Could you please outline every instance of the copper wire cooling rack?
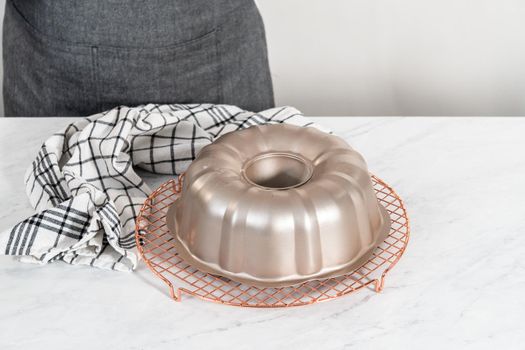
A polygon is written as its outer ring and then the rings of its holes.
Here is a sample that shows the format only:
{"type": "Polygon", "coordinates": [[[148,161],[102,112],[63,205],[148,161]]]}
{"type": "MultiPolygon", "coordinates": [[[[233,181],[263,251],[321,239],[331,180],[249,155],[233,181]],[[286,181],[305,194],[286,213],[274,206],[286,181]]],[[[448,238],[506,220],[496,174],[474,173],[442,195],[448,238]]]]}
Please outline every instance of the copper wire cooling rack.
{"type": "Polygon", "coordinates": [[[391,187],[378,178],[372,175],[373,185],[378,199],[390,214],[392,225],[389,235],[375,251],[370,259],[362,266],[351,273],[338,277],[306,282],[296,286],[276,288],[263,288],[247,285],[221,277],[202,272],[185,263],[178,255],[173,244],[173,239],[165,223],[165,214],[170,205],[176,200],[181,190],[182,176],[164,183],[148,197],[139,213],[136,223],[136,239],[139,252],[147,265],[168,287],[170,295],[175,301],[180,301],[183,293],[205,300],[234,306],[253,307],[285,307],[306,305],[329,300],[346,295],[368,286],[379,292],[383,289],[385,277],[402,256],[409,239],[409,220],[402,200],[391,187]]]}

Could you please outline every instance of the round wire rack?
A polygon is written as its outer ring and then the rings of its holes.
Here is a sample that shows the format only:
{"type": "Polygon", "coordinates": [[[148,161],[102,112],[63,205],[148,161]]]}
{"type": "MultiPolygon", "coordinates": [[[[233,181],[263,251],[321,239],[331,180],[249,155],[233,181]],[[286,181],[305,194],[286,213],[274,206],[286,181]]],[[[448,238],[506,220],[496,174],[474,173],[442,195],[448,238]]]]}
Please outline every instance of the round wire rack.
{"type": "Polygon", "coordinates": [[[271,308],[280,307],[301,306],[329,300],[346,295],[366,287],[372,288],[379,293],[383,288],[386,275],[400,259],[408,243],[410,230],[408,217],[402,200],[393,189],[377,177],[372,175],[373,186],[379,201],[389,213],[392,221],[389,235],[376,249],[368,261],[362,266],[351,273],[342,276],[305,282],[294,286],[275,288],[264,288],[252,286],[233,281],[223,277],[202,272],[191,266],[181,259],[176,252],[172,237],[165,223],[165,215],[167,210],[180,194],[183,177],[170,180],[163,184],[148,197],[140,211],[136,223],[136,238],[138,250],[149,269],[167,285],[171,297],[176,301],[180,301],[183,293],[208,301],[235,306],[250,307],[266,307],[271,308]]]}

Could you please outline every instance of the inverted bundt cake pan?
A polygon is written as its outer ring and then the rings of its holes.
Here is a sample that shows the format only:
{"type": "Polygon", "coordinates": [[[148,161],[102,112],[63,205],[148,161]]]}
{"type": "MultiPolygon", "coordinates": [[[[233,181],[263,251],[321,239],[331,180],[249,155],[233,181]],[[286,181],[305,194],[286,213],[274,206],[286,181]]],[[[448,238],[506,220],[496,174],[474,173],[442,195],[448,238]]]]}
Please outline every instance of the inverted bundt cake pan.
{"type": "Polygon", "coordinates": [[[326,278],[347,273],[361,266],[388,234],[391,220],[385,209],[378,203],[364,159],[342,139],[313,128],[279,124],[252,127],[227,134],[202,149],[185,174],[181,195],[166,214],[166,222],[174,238],[177,251],[183,259],[200,270],[252,285],[264,287],[278,287],[296,284],[309,280],[326,278]]]}

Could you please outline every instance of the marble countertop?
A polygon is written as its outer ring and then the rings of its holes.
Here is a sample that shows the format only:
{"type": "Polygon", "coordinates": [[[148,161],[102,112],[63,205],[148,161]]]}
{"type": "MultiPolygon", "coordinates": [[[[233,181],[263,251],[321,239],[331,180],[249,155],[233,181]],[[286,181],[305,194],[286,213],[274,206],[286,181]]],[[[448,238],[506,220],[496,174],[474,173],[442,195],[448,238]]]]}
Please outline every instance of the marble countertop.
{"type": "MultiPolygon", "coordinates": [[[[245,309],[209,303],[187,296],[179,304],[170,299],[163,284],[142,264],[136,273],[120,273],[56,263],[45,266],[22,264],[12,257],[0,256],[0,349],[164,349],[231,348],[236,349],[277,348],[298,349],[522,349],[525,342],[523,319],[525,308],[525,118],[361,118],[325,117],[312,119],[330,127],[364,155],[372,171],[394,187],[405,201],[411,221],[411,240],[404,256],[387,277],[382,294],[366,289],[339,299],[311,306],[286,309],[245,309]]],[[[0,118],[0,232],[33,212],[24,193],[23,174],[44,139],[67,124],[71,119],[48,118],[36,119],[10,119],[0,118]]]]}

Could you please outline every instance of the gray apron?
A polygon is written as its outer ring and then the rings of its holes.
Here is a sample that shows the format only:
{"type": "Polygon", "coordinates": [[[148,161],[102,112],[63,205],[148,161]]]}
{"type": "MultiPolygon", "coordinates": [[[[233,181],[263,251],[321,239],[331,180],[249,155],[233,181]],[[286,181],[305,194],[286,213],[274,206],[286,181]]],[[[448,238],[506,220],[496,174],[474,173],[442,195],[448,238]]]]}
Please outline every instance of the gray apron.
{"type": "Polygon", "coordinates": [[[131,106],[148,103],[220,103],[233,104],[248,110],[257,111],[273,107],[273,93],[268,64],[264,29],[261,17],[253,0],[112,0],[71,1],[67,0],[7,0],[3,30],[4,100],[6,116],[66,116],[89,115],[121,105],[131,106]]]}

